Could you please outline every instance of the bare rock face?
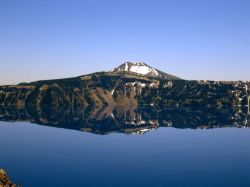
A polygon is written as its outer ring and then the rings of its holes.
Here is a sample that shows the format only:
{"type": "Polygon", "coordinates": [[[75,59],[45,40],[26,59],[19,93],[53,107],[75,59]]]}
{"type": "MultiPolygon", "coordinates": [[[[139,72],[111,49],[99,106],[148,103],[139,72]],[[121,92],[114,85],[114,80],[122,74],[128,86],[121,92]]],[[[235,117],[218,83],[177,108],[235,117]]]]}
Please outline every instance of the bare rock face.
{"type": "Polygon", "coordinates": [[[6,172],[2,169],[0,169],[0,187],[16,187],[16,184],[13,184],[8,177],[6,172]]]}

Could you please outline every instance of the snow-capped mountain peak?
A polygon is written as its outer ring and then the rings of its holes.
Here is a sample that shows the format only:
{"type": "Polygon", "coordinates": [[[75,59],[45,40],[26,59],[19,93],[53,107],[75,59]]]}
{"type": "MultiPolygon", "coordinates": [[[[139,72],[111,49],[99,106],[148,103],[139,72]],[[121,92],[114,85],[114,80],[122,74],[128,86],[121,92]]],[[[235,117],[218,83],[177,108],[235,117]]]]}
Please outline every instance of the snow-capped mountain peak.
{"type": "Polygon", "coordinates": [[[146,76],[147,77],[157,78],[168,79],[179,79],[179,78],[168,74],[160,71],[150,66],[143,62],[134,62],[136,63],[130,62],[126,62],[121,65],[113,70],[111,71],[114,72],[123,72],[134,73],[146,76]]]}

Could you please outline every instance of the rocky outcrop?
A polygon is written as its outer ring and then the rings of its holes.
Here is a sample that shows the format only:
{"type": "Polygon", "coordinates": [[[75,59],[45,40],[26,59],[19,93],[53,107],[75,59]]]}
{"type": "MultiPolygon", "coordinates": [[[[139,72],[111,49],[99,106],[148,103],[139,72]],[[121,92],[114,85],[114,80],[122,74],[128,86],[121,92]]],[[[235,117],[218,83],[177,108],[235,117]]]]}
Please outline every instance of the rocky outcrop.
{"type": "MultiPolygon", "coordinates": [[[[16,184],[12,183],[10,179],[8,177],[6,172],[2,169],[0,169],[0,187],[16,187],[18,186],[16,184]]],[[[22,187],[20,186],[19,186],[18,187],[22,187]]]]}

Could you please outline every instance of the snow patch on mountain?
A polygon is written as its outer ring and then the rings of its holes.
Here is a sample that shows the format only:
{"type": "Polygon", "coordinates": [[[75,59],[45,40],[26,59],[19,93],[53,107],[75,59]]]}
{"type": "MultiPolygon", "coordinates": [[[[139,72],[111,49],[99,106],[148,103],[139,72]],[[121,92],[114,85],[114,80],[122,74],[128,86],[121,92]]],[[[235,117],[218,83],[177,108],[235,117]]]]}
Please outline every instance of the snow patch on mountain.
{"type": "Polygon", "coordinates": [[[149,66],[141,65],[135,65],[130,67],[130,71],[136,73],[140,74],[145,75],[149,74],[157,76],[158,74],[158,72],[153,68],[147,67],[149,66]]]}
{"type": "Polygon", "coordinates": [[[128,63],[125,63],[125,71],[128,71],[128,63]]]}
{"type": "Polygon", "coordinates": [[[110,72],[123,72],[134,73],[146,76],[147,77],[159,78],[172,80],[173,79],[179,79],[179,78],[166,73],[160,71],[142,62],[133,63],[131,62],[125,62],[125,63],[121,65],[110,72]]]}

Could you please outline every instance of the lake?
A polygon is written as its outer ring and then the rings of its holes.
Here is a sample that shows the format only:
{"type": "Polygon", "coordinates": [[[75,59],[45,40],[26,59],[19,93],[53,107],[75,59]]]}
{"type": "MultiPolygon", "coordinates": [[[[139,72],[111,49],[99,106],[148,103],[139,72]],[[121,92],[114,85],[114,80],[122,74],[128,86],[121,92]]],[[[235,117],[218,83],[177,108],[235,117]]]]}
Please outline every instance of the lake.
{"type": "Polygon", "coordinates": [[[0,121],[0,168],[7,170],[9,176],[12,181],[25,187],[40,187],[49,186],[53,187],[74,186],[82,186],[95,187],[104,186],[111,187],[116,186],[123,187],[127,186],[136,187],[182,187],[186,186],[191,187],[220,187],[224,186],[229,187],[250,187],[250,129],[231,127],[205,129],[201,128],[187,128],[159,127],[151,130],[146,133],[120,133],[114,132],[105,134],[85,132],[73,129],[57,128],[50,126],[27,122],[10,122],[0,121]]]}

